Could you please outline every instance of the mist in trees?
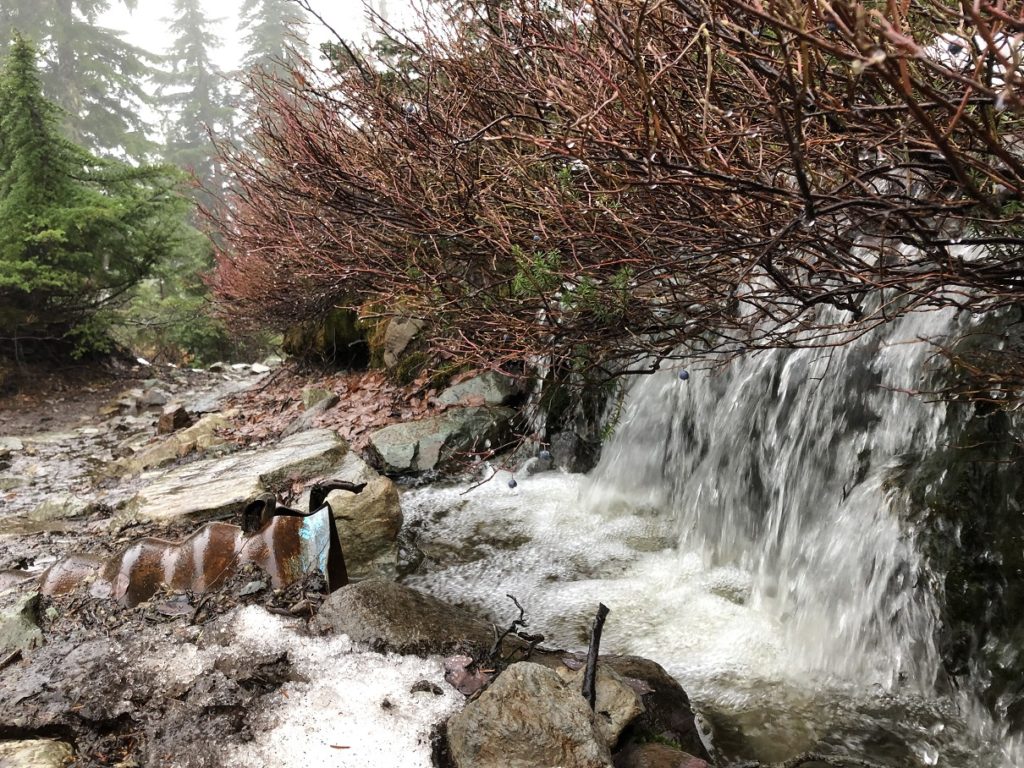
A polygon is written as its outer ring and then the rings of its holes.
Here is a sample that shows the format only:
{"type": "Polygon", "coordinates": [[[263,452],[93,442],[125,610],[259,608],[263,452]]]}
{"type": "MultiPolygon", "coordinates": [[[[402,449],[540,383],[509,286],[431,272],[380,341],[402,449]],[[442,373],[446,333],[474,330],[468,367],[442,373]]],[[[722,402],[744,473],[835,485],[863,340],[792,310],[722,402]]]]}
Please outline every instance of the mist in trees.
{"type": "MultiPolygon", "coordinates": [[[[11,54],[4,87],[0,209],[4,229],[0,246],[0,337],[17,340],[19,355],[30,339],[52,342],[62,350],[110,347],[111,337],[126,347],[180,361],[230,355],[236,339],[212,316],[204,274],[212,265],[212,231],[200,234],[197,206],[214,207],[229,183],[214,147],[214,140],[239,141],[246,126],[239,112],[245,72],[221,72],[214,60],[223,43],[199,0],[174,0],[164,21],[172,40],[166,51],[146,50],[127,41],[121,32],[104,26],[101,19],[114,7],[135,10],[135,0],[0,0],[0,54],[11,54]]],[[[288,1],[246,0],[241,18],[246,50],[243,66],[279,73],[296,63],[293,51],[303,48],[306,29],[299,7],[288,1]]]]}
{"type": "MultiPolygon", "coordinates": [[[[95,150],[137,157],[151,147],[146,135],[151,129],[142,112],[149,99],[145,81],[154,74],[158,59],[155,55],[125,41],[119,32],[98,25],[98,17],[112,5],[108,0],[5,0],[0,13],[0,40],[5,46],[16,30],[38,46],[41,54],[41,76],[45,95],[64,109],[64,124],[71,138],[95,150]]],[[[134,0],[124,0],[125,6],[134,7],[134,0]]]]}

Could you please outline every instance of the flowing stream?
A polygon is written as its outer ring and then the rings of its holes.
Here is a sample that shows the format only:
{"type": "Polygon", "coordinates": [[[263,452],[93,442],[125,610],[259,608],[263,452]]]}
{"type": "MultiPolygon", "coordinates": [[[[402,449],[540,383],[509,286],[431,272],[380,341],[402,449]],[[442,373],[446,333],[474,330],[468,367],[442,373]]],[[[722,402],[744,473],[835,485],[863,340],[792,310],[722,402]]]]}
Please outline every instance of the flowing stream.
{"type": "Polygon", "coordinates": [[[914,527],[906,521],[907,499],[892,478],[907,456],[926,454],[944,439],[944,408],[908,393],[928,387],[926,369],[933,348],[919,339],[945,335],[956,321],[949,313],[914,314],[840,348],[760,353],[715,370],[692,370],[687,381],[671,370],[635,381],[598,467],[588,477],[549,473],[523,478],[511,489],[507,472],[476,488],[429,488],[408,493],[404,503],[428,559],[411,584],[488,613],[498,623],[516,615],[506,593],[514,594],[527,609],[532,628],[562,647],[583,648],[598,600],[612,608],[602,650],[645,655],[658,661],[678,677],[715,728],[717,746],[725,757],[777,761],[811,749],[831,750],[894,766],[1024,766],[1024,748],[977,703],[969,687],[946,680],[937,641],[941,581],[924,560],[914,527]]]}

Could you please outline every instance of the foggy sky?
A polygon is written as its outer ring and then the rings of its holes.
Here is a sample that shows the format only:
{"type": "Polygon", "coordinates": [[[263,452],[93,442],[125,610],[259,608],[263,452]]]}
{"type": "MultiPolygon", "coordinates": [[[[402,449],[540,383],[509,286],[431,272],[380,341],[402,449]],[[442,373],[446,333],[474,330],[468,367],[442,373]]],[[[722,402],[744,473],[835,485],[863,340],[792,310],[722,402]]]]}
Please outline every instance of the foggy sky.
{"type": "MultiPolygon", "coordinates": [[[[126,32],[126,40],[155,53],[164,53],[173,40],[167,29],[168,24],[163,19],[172,12],[172,4],[163,0],[140,0],[135,11],[130,13],[119,3],[115,3],[109,12],[102,17],[102,23],[106,26],[126,32]]],[[[218,65],[227,71],[236,68],[243,52],[237,27],[239,22],[238,11],[240,0],[203,0],[204,9],[211,20],[220,20],[216,31],[225,44],[216,57],[218,65]]],[[[363,0],[313,0],[310,5],[343,37],[349,40],[360,40],[367,30],[363,0]]],[[[313,19],[310,28],[310,42],[315,45],[330,39],[332,35],[313,19]]],[[[390,20],[395,21],[395,8],[406,4],[397,0],[388,0],[387,10],[390,20]]],[[[374,7],[379,9],[382,0],[375,0],[374,7]]]]}

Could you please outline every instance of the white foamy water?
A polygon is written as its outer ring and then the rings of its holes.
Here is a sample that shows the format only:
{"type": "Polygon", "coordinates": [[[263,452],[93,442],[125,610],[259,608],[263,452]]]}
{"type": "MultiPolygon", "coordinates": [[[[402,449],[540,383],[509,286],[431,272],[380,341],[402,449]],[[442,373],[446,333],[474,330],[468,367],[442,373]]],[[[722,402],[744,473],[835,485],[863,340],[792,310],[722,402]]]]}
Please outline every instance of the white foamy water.
{"type": "Polygon", "coordinates": [[[506,593],[514,594],[527,610],[533,632],[543,632],[554,645],[583,649],[598,601],[611,607],[602,649],[651,657],[669,669],[720,726],[720,745],[737,757],[779,761],[807,749],[835,747],[894,766],[1020,766],[1018,748],[964,696],[955,701],[937,695],[943,673],[935,642],[937,605],[913,533],[900,520],[901,499],[887,481],[909,451],[925,451],[941,440],[942,408],[904,393],[924,387],[923,367],[932,349],[917,340],[949,331],[950,315],[913,315],[841,349],[759,354],[714,372],[694,370],[684,383],[673,371],[646,378],[634,385],[622,421],[590,478],[553,473],[522,479],[510,490],[506,473],[477,488],[433,488],[410,492],[403,499],[408,518],[419,526],[427,566],[408,583],[484,612],[498,623],[516,616],[506,593]]]}

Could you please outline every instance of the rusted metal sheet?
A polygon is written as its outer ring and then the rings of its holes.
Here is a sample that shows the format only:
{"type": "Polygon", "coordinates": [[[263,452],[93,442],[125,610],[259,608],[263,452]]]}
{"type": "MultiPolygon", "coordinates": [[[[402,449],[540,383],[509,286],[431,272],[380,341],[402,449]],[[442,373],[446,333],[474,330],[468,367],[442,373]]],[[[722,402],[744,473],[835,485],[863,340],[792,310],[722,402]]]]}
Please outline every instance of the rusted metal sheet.
{"type": "Polygon", "coordinates": [[[122,552],[107,559],[92,556],[74,555],[57,562],[40,575],[40,592],[53,596],[69,594],[88,581],[90,594],[96,597],[114,599],[132,607],[146,601],[160,590],[203,592],[220,587],[243,565],[254,564],[267,573],[274,588],[283,588],[319,569],[327,579],[329,591],[333,591],[349,583],[332,509],[325,499],[328,492],[336,488],[359,492],[364,487],[345,483],[332,483],[314,487],[308,512],[278,507],[272,495],[263,496],[250,503],[244,511],[242,526],[219,522],[207,523],[180,543],[152,537],[140,539],[122,552]]]}

